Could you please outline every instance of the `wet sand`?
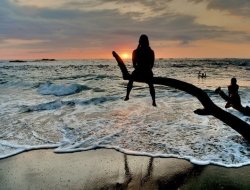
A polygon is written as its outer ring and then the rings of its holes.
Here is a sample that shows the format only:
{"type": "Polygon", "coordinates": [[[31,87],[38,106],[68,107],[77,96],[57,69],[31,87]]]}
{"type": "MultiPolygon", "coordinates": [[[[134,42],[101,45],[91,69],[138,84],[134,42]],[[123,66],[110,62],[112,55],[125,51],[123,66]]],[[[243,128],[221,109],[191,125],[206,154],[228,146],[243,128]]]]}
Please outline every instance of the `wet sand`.
{"type": "Polygon", "coordinates": [[[99,149],[90,151],[62,154],[53,153],[53,150],[37,150],[24,153],[8,158],[0,160],[0,190],[13,189],[56,189],[60,190],[67,189],[140,189],[178,189],[182,190],[189,189],[195,190],[196,189],[250,189],[250,166],[246,166],[238,168],[226,168],[212,165],[204,166],[197,166],[183,159],[167,158],[153,158],[142,156],[134,156],[128,155],[109,149],[99,149]]]}

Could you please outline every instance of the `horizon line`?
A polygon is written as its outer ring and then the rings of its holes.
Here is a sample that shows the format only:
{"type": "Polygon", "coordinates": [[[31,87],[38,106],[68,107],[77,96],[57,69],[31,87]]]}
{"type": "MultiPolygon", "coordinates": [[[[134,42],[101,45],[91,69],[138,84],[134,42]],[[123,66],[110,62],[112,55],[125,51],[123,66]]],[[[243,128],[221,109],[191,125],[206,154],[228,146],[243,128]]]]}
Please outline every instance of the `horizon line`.
{"type": "MultiPolygon", "coordinates": [[[[67,60],[111,60],[115,58],[110,57],[112,58],[37,58],[33,59],[29,58],[25,59],[9,58],[7,59],[0,59],[0,61],[43,61],[43,59],[54,59],[54,61],[67,60]]],[[[160,58],[155,58],[155,60],[168,59],[250,59],[250,57],[158,57],[160,58]]],[[[127,58],[127,59],[122,58],[122,60],[131,60],[131,58],[127,58]]]]}

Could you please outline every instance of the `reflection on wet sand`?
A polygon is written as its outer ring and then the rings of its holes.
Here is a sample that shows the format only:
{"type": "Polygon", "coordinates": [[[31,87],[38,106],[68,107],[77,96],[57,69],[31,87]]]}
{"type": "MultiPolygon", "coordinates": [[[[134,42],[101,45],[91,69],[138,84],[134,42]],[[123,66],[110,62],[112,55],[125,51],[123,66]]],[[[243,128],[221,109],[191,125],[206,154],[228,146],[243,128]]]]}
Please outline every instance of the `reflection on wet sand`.
{"type": "Polygon", "coordinates": [[[216,166],[199,166],[182,159],[168,158],[155,158],[143,156],[136,156],[128,155],[109,149],[99,149],[95,150],[75,153],[61,154],[56,154],[49,150],[39,150],[27,152],[19,155],[0,160],[0,189],[56,189],[60,190],[67,189],[106,189],[110,190],[141,189],[145,190],[164,189],[194,190],[203,189],[249,189],[250,185],[250,166],[246,166],[239,168],[227,168],[216,166]]]}

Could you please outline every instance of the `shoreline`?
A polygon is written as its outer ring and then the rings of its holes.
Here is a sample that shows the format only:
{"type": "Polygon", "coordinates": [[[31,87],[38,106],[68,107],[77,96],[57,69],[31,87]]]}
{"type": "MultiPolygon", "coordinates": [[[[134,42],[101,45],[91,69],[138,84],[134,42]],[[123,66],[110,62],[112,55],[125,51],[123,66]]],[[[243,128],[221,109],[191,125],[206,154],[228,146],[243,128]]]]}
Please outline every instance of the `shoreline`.
{"type": "Polygon", "coordinates": [[[28,151],[17,155],[6,158],[0,160],[0,189],[179,189],[229,189],[250,189],[250,165],[244,166],[237,168],[229,168],[213,165],[205,165],[207,166],[196,165],[184,159],[172,158],[165,158],[142,156],[136,156],[125,154],[113,149],[99,149],[80,152],[68,153],[62,153],[58,154],[53,152],[53,149],[41,149],[28,151]]]}
{"type": "Polygon", "coordinates": [[[16,156],[20,154],[27,153],[33,151],[37,151],[44,150],[51,151],[56,154],[70,154],[83,152],[99,150],[101,149],[104,150],[112,150],[122,154],[125,154],[129,156],[142,157],[146,157],[156,159],[154,158],[174,159],[185,160],[189,162],[194,165],[201,166],[208,166],[206,165],[215,166],[229,168],[240,168],[246,166],[250,166],[250,162],[248,162],[241,164],[235,164],[227,165],[220,163],[209,161],[198,160],[194,158],[189,156],[179,157],[174,155],[154,154],[144,152],[128,151],[124,151],[123,149],[112,147],[99,146],[90,148],[88,149],[80,149],[69,151],[64,151],[60,149],[57,149],[59,145],[54,145],[50,146],[41,146],[33,148],[26,149],[18,151],[12,154],[7,155],[3,157],[0,157],[0,161],[4,159],[10,158],[16,156]]]}

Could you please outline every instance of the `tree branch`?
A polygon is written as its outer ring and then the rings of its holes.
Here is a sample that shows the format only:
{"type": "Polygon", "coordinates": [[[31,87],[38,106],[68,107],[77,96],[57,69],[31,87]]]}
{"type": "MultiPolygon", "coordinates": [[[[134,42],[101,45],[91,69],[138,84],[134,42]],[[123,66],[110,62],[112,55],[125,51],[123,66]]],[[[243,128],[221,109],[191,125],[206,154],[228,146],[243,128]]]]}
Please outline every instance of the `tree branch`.
{"type": "MultiPolygon", "coordinates": [[[[196,110],[193,112],[200,115],[211,115],[222,121],[240,134],[249,142],[250,142],[250,125],[237,117],[225,111],[219,107],[215,105],[211,99],[209,97],[206,92],[205,92],[201,89],[189,83],[188,83],[178,80],[172,78],[158,77],[153,77],[153,83],[156,84],[168,86],[184,91],[196,97],[200,102],[203,106],[205,108],[196,110]]],[[[117,53],[113,51],[112,53],[118,64],[122,73],[123,79],[125,80],[129,80],[131,75],[130,74],[127,69],[123,61],[117,53]]]]}

